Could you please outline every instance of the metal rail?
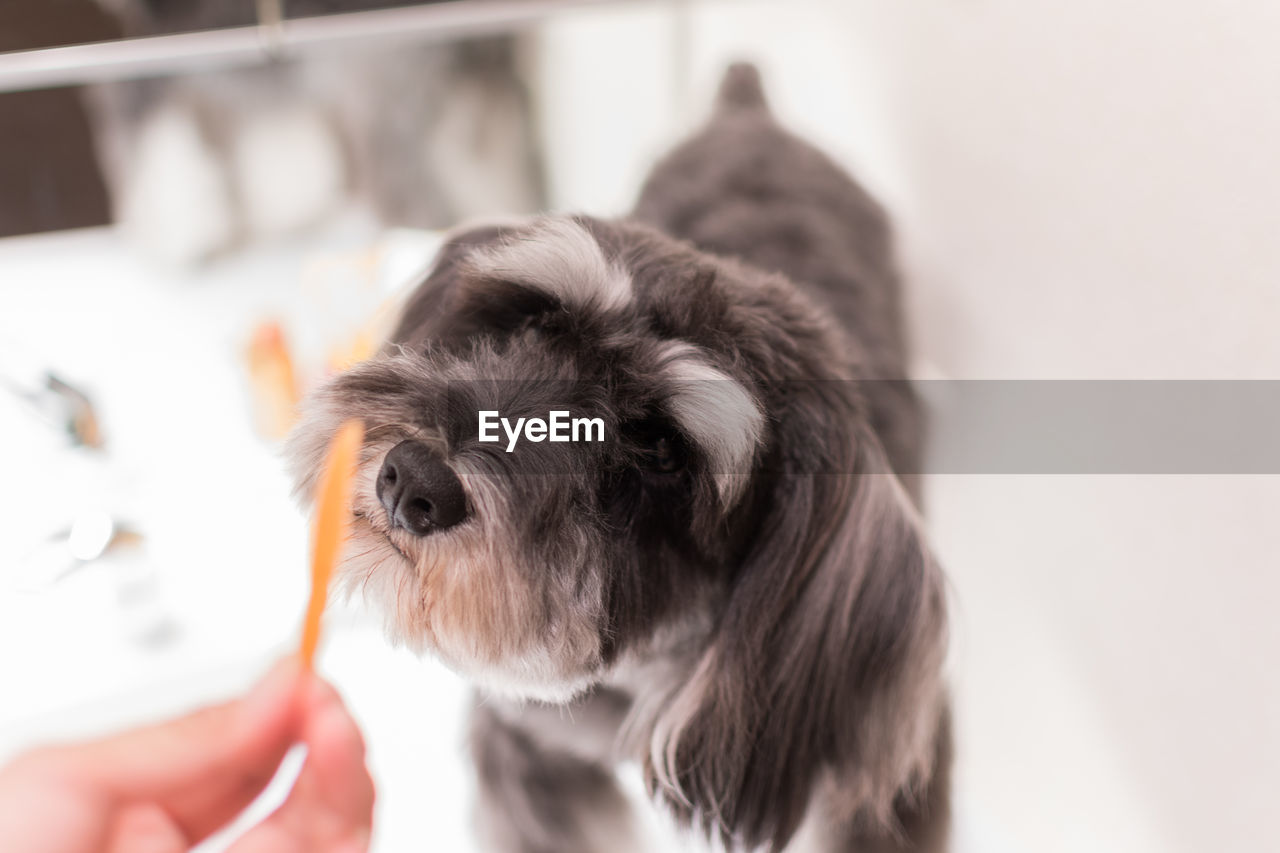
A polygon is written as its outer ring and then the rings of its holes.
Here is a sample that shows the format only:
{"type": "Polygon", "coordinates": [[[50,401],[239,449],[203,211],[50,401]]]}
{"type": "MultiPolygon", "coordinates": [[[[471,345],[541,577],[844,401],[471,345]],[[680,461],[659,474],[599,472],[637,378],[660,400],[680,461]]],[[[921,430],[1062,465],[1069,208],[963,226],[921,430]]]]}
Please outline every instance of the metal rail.
{"type": "Polygon", "coordinates": [[[0,92],[26,90],[134,78],[178,74],[245,66],[370,41],[430,41],[487,35],[509,31],[569,9],[618,4],[622,0],[457,0],[437,4],[282,20],[276,23],[0,53],[0,92]]]}

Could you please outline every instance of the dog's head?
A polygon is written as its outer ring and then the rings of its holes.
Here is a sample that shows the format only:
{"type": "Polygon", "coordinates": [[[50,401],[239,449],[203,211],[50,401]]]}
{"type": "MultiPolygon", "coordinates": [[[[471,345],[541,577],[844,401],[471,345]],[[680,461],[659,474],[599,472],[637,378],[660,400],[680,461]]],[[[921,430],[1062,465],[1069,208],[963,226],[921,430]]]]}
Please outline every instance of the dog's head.
{"type": "Polygon", "coordinates": [[[339,422],[360,417],[368,430],[354,504],[357,524],[344,575],[382,603],[393,637],[434,654],[488,688],[536,699],[562,700],[590,688],[626,662],[652,653],[656,635],[677,637],[660,654],[683,656],[684,668],[637,700],[633,729],[642,730],[650,782],[690,817],[750,841],[777,840],[792,833],[823,769],[853,775],[851,790],[885,810],[901,785],[926,772],[937,707],[943,612],[940,580],[920,536],[916,514],[891,471],[869,420],[850,346],[787,281],[695,250],[641,226],[579,218],[547,218],[517,226],[472,229],[453,236],[411,301],[387,353],[336,378],[312,397],[290,447],[301,491],[309,492],[326,444],[339,422]],[[543,420],[545,428],[509,433],[521,418],[543,420]],[[566,441],[553,441],[555,411],[566,441]]]}

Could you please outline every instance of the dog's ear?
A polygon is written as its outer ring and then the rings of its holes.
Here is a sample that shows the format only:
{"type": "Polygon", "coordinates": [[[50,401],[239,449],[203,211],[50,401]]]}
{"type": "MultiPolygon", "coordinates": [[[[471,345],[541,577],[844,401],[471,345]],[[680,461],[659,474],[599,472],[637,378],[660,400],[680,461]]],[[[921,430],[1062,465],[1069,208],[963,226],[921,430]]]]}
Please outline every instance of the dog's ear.
{"type": "Polygon", "coordinates": [[[794,832],[823,773],[835,773],[838,791],[851,793],[851,801],[830,805],[891,824],[894,796],[928,780],[943,696],[940,673],[946,629],[942,577],[923,538],[918,515],[890,467],[881,446],[855,405],[846,382],[816,382],[788,392],[775,422],[774,476],[768,485],[763,520],[747,552],[713,636],[692,677],[677,689],[654,723],[646,769],[651,789],[662,792],[684,818],[745,845],[781,849],[794,832]]]}

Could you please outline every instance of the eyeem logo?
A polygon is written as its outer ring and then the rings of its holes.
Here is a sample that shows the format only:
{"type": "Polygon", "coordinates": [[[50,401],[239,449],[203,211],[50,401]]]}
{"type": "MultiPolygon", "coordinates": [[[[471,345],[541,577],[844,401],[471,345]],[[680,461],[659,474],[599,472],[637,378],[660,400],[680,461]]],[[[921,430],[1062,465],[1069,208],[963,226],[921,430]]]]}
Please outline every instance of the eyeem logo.
{"type": "Polygon", "coordinates": [[[518,418],[513,426],[509,418],[501,417],[497,410],[480,410],[478,414],[478,437],[480,442],[495,443],[501,440],[497,432],[499,424],[507,437],[506,452],[512,453],[522,433],[525,439],[535,443],[547,440],[554,442],[604,441],[604,421],[600,418],[571,418],[567,410],[550,410],[547,421],[541,418],[518,418]]]}

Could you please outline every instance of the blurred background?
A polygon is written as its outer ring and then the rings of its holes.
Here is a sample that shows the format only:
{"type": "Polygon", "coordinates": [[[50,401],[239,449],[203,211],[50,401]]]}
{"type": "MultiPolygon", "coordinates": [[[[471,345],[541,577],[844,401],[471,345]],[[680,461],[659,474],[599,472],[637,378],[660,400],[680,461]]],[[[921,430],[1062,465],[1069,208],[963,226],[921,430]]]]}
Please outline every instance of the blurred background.
{"type": "MultiPolygon", "coordinates": [[[[890,206],[898,225],[920,376],[965,379],[1280,379],[1280,7],[1269,0],[1023,3],[1006,0],[477,0],[423,5],[370,0],[4,0],[0,15],[0,141],[0,637],[0,759],[36,742],[112,730],[231,694],[294,643],[306,591],[306,532],[278,454],[294,399],[326,374],[370,353],[403,291],[429,262],[444,229],[470,218],[554,209],[624,215],[651,162],[703,118],[723,65],[743,57],[760,64],[777,115],[848,167],[890,206]]],[[[954,589],[952,676],[958,712],[957,851],[1144,851],[1280,850],[1274,814],[1280,791],[1280,476],[947,474],[927,480],[928,522],[954,589]]],[[[364,724],[380,793],[376,850],[468,850],[468,776],[461,751],[465,690],[449,672],[384,645],[377,626],[356,607],[334,610],[322,663],[364,724]]],[[[653,849],[679,849],[663,821],[653,820],[653,849]]]]}

